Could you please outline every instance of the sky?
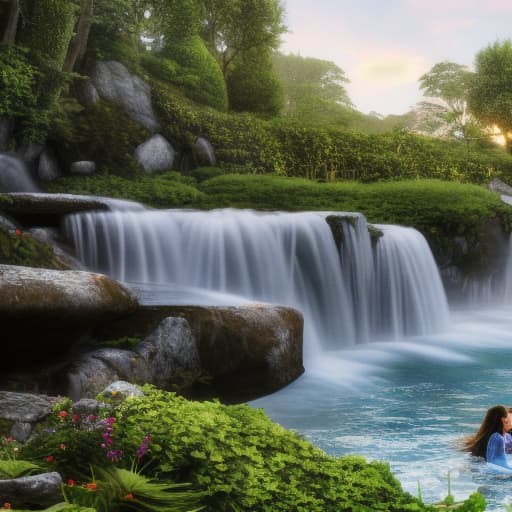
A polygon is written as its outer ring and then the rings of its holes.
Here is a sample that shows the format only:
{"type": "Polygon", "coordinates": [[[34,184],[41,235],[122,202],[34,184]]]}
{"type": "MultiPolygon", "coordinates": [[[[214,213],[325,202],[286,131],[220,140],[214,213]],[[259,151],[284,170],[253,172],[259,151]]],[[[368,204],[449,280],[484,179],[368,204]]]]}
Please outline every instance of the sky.
{"type": "Polygon", "coordinates": [[[281,0],[285,10],[285,22],[289,32],[283,36],[282,52],[331,61],[343,69],[350,82],[346,86],[350,98],[357,109],[365,113],[374,112],[384,115],[405,113],[423,98],[419,85],[419,77],[430,70],[434,64],[447,60],[473,68],[474,58],[479,51],[499,40],[512,39],[512,0],[281,0]]]}

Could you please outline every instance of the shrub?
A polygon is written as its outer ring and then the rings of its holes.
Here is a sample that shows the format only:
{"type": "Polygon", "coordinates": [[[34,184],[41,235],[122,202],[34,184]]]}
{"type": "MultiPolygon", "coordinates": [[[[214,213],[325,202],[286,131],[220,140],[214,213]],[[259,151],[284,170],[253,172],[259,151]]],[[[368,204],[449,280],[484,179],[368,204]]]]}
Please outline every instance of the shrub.
{"type": "Polygon", "coordinates": [[[419,511],[425,509],[416,499],[402,491],[399,484],[390,472],[387,464],[378,462],[366,463],[362,457],[330,457],[296,434],[270,421],[262,411],[245,406],[225,406],[215,402],[191,402],[175,395],[146,386],[144,397],[127,400],[118,408],[117,439],[128,453],[134,451],[142,436],[151,433],[152,459],[151,470],[161,477],[171,474],[180,481],[188,481],[207,492],[207,510],[224,511],[316,511],[323,512],[344,510],[419,511]]]}

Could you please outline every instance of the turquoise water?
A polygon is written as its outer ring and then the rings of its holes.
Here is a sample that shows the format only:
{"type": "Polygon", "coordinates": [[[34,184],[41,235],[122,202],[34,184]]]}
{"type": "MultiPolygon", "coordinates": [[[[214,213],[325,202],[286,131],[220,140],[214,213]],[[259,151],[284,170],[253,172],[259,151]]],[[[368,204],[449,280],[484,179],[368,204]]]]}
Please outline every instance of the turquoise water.
{"type": "Polygon", "coordinates": [[[463,436],[475,431],[488,407],[500,403],[512,405],[512,308],[488,311],[455,313],[451,329],[442,335],[409,339],[399,342],[373,343],[360,346],[354,350],[325,353],[323,358],[309,363],[306,374],[284,390],[255,401],[251,405],[264,408],[271,418],[286,427],[297,431],[330,454],[339,455],[354,453],[364,455],[369,460],[386,460],[406,491],[417,495],[419,481],[423,500],[430,503],[443,499],[447,495],[449,471],[453,495],[456,500],[464,499],[477,489],[486,496],[489,511],[504,510],[504,503],[512,502],[512,479],[485,474],[484,464],[457,450],[457,444],[463,436]]]}

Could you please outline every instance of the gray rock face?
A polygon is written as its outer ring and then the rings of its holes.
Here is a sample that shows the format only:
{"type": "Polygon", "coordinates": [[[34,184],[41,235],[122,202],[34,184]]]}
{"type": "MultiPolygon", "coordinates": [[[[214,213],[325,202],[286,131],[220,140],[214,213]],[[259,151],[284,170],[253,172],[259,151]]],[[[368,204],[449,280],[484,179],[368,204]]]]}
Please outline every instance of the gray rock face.
{"type": "Polygon", "coordinates": [[[498,192],[505,195],[512,196],[512,187],[497,178],[495,178],[490,182],[488,187],[490,191],[494,192],[498,192]]]}
{"type": "Polygon", "coordinates": [[[16,508],[20,508],[34,505],[48,507],[63,501],[61,489],[62,479],[60,475],[56,472],[42,474],[5,480],[0,480],[0,495],[2,500],[15,504],[16,508]]]}
{"type": "MultiPolygon", "coordinates": [[[[162,321],[168,317],[185,318],[190,326],[199,359],[199,370],[210,376],[212,395],[228,400],[243,401],[276,391],[290,383],[304,372],[302,356],[303,317],[300,312],[292,308],[267,304],[258,304],[240,307],[170,306],[142,306],[132,315],[121,322],[111,322],[103,334],[110,339],[130,335],[144,336],[146,341],[159,331],[162,321]]],[[[195,358],[192,352],[188,352],[189,361],[182,359],[180,363],[194,370],[195,358]]],[[[187,353],[187,342],[183,341],[183,354],[187,353]]],[[[172,356],[176,357],[176,347],[172,356]]]]}
{"type": "Polygon", "coordinates": [[[93,161],[76,161],[71,164],[70,169],[70,173],[76,175],[88,176],[94,174],[96,170],[96,163],[93,161]]]}
{"type": "Polygon", "coordinates": [[[34,423],[44,418],[50,413],[56,400],[48,396],[4,391],[0,391],[0,418],[7,419],[15,422],[30,423],[34,423]]]}
{"type": "Polygon", "coordinates": [[[77,91],[78,96],[81,103],[85,106],[89,106],[93,105],[99,101],[100,97],[96,88],[93,83],[89,80],[85,81],[82,81],[78,84],[77,91]]]}
{"type": "Polygon", "coordinates": [[[48,396],[14,392],[0,391],[0,418],[13,422],[10,432],[10,435],[19,441],[23,442],[27,440],[31,434],[35,423],[43,419],[50,413],[55,402],[53,398],[48,396]]]}
{"type": "Polygon", "coordinates": [[[175,151],[169,142],[160,134],[156,134],[146,141],[138,146],[135,150],[134,157],[147,173],[152,173],[171,169],[174,161],[175,151]]]}
{"type": "Polygon", "coordinates": [[[40,157],[38,166],[37,170],[37,174],[40,180],[47,182],[51,181],[61,176],[61,173],[59,165],[55,156],[50,150],[46,149],[42,153],[40,157]]]}
{"type": "MultiPolygon", "coordinates": [[[[145,340],[137,345],[133,351],[120,349],[108,348],[92,351],[85,354],[75,363],[69,375],[70,388],[68,394],[73,399],[95,396],[106,387],[110,390],[110,384],[116,381],[126,381],[139,384],[150,383],[165,388],[169,381],[176,371],[196,369],[200,367],[196,344],[188,322],[182,318],[165,318],[145,340]]],[[[123,392],[120,388],[115,391],[123,392]]]]}
{"type": "Polygon", "coordinates": [[[137,397],[144,396],[144,393],[136,386],[128,382],[122,381],[116,381],[111,384],[105,388],[101,394],[106,396],[110,396],[113,394],[120,394],[125,397],[137,397]]]}
{"type": "Polygon", "coordinates": [[[146,362],[151,371],[151,382],[157,386],[165,388],[173,374],[178,370],[190,370],[200,368],[199,357],[195,340],[188,323],[185,319],[169,317],[163,320],[148,338],[137,346],[136,350],[146,362]]]}
{"type": "Polygon", "coordinates": [[[130,118],[154,133],[159,129],[159,124],[152,107],[150,86],[140,78],[130,73],[128,69],[121,63],[114,61],[99,61],[96,65],[92,75],[92,83],[100,97],[122,106],[130,118]]]}
{"type": "Polygon", "coordinates": [[[198,137],[196,141],[195,146],[196,150],[201,158],[202,162],[203,162],[210,166],[215,166],[216,162],[216,158],[214,150],[209,140],[208,140],[203,137],[198,137]]]}

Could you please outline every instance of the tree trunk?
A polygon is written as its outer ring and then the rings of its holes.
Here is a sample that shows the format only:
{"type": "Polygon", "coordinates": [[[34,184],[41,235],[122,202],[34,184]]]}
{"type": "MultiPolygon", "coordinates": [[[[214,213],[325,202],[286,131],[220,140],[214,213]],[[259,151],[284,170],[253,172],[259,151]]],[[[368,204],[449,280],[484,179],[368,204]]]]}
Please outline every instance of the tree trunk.
{"type": "Polygon", "coordinates": [[[92,20],[93,8],[94,0],[80,0],[80,13],[76,33],[71,42],[66,57],[63,68],[63,71],[69,72],[73,71],[76,63],[82,59],[86,51],[88,38],[92,20]]]}
{"type": "Polygon", "coordinates": [[[19,0],[12,0],[9,12],[8,20],[4,34],[3,33],[2,43],[9,45],[14,44],[16,36],[17,31],[17,27],[20,13],[19,0]]]}

